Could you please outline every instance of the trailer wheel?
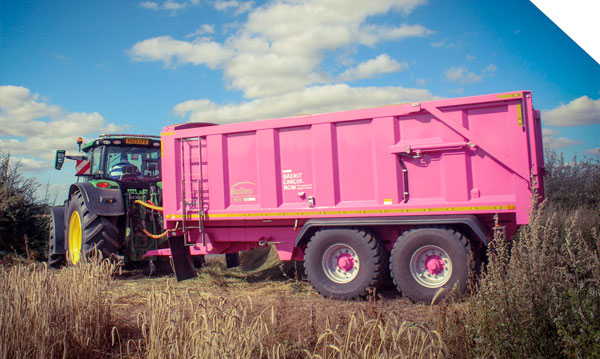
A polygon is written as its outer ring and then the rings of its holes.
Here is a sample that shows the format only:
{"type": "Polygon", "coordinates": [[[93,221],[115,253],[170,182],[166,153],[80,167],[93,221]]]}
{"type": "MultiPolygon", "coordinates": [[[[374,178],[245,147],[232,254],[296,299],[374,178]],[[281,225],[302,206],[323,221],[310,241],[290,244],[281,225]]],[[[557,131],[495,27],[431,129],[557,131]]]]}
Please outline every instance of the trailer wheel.
{"type": "Polygon", "coordinates": [[[328,229],[319,231],[313,236],[307,246],[305,254],[305,272],[312,286],[323,296],[341,299],[351,299],[366,296],[370,290],[378,286],[383,278],[384,266],[386,253],[380,243],[371,235],[363,231],[348,229],[328,229]]]}
{"type": "Polygon", "coordinates": [[[71,264],[77,264],[82,258],[82,256],[88,256],[96,249],[100,251],[104,257],[109,257],[113,254],[117,253],[120,246],[119,233],[116,216],[99,216],[89,211],[86,205],[81,192],[77,190],[72,196],[69,203],[67,213],[66,237],[68,248],[68,259],[71,264]]]}
{"type": "Polygon", "coordinates": [[[408,231],[402,234],[396,242],[391,253],[390,262],[390,270],[394,283],[399,291],[415,302],[431,303],[436,296],[441,299],[447,296],[455,284],[458,283],[457,294],[463,294],[467,288],[470,248],[468,240],[460,233],[449,229],[441,228],[420,228],[408,231]]]}

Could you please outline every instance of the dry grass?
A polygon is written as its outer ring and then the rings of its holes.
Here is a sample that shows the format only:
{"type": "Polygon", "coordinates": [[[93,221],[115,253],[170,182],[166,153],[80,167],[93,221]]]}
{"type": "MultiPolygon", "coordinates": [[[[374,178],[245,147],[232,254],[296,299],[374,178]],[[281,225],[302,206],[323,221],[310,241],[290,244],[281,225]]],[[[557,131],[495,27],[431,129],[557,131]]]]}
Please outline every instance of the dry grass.
{"type": "Polygon", "coordinates": [[[313,351],[305,350],[307,358],[315,359],[386,358],[445,358],[447,354],[445,345],[439,333],[422,325],[405,321],[399,321],[396,316],[385,314],[369,320],[364,311],[357,313],[352,313],[350,320],[346,328],[327,329],[320,335],[313,351]]]}
{"type": "Polygon", "coordinates": [[[335,312],[332,308],[317,313],[314,307],[309,306],[309,311],[297,307],[298,303],[281,298],[273,304],[255,303],[257,299],[236,297],[230,298],[194,294],[178,291],[169,283],[164,290],[155,290],[149,295],[148,306],[152,311],[140,314],[138,320],[142,333],[142,338],[128,341],[125,350],[128,357],[145,358],[341,358],[442,358],[446,355],[445,346],[438,333],[418,324],[400,320],[396,312],[391,311],[383,314],[373,310],[373,303],[362,303],[362,308],[346,313],[335,312]]]}
{"type": "Polygon", "coordinates": [[[53,271],[42,265],[19,261],[0,266],[0,358],[312,358],[478,358],[553,357],[578,358],[600,356],[600,218],[594,209],[567,212],[563,209],[542,207],[533,211],[530,225],[523,228],[512,246],[499,240],[489,254],[489,261],[474,294],[459,301],[449,299],[436,306],[414,305],[391,289],[373,295],[365,301],[338,301],[320,297],[306,282],[293,279],[289,266],[282,273],[274,251],[262,253],[260,260],[249,259],[245,263],[247,271],[226,269],[222,261],[214,260],[201,270],[198,278],[178,283],[172,277],[147,277],[137,272],[118,274],[114,265],[99,261],[53,271]]]}
{"type": "Polygon", "coordinates": [[[19,263],[11,267],[1,267],[0,272],[0,358],[83,358],[106,357],[110,348],[110,337],[113,324],[109,299],[105,295],[111,283],[111,275],[115,270],[115,266],[106,261],[91,260],[93,261],[59,271],[48,270],[46,265],[19,263]]]}
{"type": "Polygon", "coordinates": [[[149,278],[137,273],[118,274],[115,266],[106,261],[97,261],[59,270],[49,270],[43,265],[19,261],[0,266],[0,358],[284,358],[307,358],[376,357],[383,358],[442,357],[445,349],[436,332],[414,322],[424,322],[429,307],[412,305],[395,294],[376,295],[381,298],[387,295],[389,299],[364,301],[336,301],[320,297],[306,282],[290,279],[289,271],[282,273],[272,251],[258,269],[249,272],[225,268],[219,260],[201,270],[199,278],[179,283],[172,277],[149,278]]]}

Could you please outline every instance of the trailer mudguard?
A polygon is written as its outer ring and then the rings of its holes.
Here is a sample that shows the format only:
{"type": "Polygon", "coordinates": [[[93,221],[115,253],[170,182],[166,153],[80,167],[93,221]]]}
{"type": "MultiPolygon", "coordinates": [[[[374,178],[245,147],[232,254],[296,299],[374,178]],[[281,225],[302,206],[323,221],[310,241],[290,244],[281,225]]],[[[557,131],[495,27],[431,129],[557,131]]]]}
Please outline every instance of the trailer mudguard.
{"type": "Polygon", "coordinates": [[[51,228],[52,232],[51,237],[54,242],[50,247],[51,251],[48,255],[61,254],[65,254],[66,252],[64,237],[65,231],[64,217],[65,215],[65,206],[58,206],[56,207],[51,207],[51,216],[52,226],[51,228]]]}
{"type": "Polygon", "coordinates": [[[123,196],[120,190],[118,189],[96,188],[93,184],[86,182],[80,182],[72,185],[69,192],[69,198],[75,191],[79,190],[82,194],[88,210],[97,215],[104,216],[118,216],[126,214],[124,210],[123,196]]]}
{"type": "Polygon", "coordinates": [[[183,236],[179,236],[175,237],[169,237],[168,240],[170,248],[177,281],[181,281],[193,278],[197,276],[197,274],[193,264],[193,260],[188,247],[187,248],[185,244],[185,240],[183,236]]]}
{"type": "Polygon", "coordinates": [[[491,234],[487,227],[475,215],[433,215],[429,216],[409,216],[395,217],[333,218],[311,219],[306,222],[297,237],[295,243],[295,247],[301,246],[307,243],[312,236],[318,229],[326,227],[366,227],[371,226],[408,225],[412,226],[435,225],[459,225],[466,228],[470,233],[465,234],[475,236],[485,246],[487,246],[491,237],[491,234]]]}

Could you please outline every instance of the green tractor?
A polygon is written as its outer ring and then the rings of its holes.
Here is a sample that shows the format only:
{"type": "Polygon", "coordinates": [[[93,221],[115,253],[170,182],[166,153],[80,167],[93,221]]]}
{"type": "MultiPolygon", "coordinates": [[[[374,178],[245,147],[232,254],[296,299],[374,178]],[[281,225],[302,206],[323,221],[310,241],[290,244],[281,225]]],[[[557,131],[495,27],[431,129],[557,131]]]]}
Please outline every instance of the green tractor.
{"type": "MultiPolygon", "coordinates": [[[[81,155],[67,157],[64,150],[57,150],[55,168],[60,170],[66,158],[77,161],[77,182],[70,186],[64,205],[51,208],[51,222],[48,261],[49,266],[56,268],[68,264],[76,264],[96,250],[101,252],[104,257],[121,261],[127,266],[133,267],[148,266],[150,260],[158,257],[145,257],[146,252],[160,248],[168,248],[167,239],[163,232],[162,218],[161,163],[161,146],[160,137],[154,136],[115,134],[106,134],[101,136],[82,147],[82,138],[77,139],[81,155]]],[[[170,268],[168,256],[161,258],[157,263],[170,268]]]]}

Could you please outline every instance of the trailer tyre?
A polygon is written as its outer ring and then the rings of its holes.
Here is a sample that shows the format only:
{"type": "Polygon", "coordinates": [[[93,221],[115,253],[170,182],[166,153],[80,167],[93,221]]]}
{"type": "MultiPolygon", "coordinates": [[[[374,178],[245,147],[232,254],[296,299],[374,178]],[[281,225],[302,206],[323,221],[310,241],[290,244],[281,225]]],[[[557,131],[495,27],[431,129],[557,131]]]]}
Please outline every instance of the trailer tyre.
{"type": "Polygon", "coordinates": [[[391,253],[390,262],[390,272],[397,289],[414,302],[430,303],[435,299],[442,299],[450,293],[454,285],[458,283],[457,294],[461,294],[466,291],[469,272],[470,245],[468,240],[461,233],[445,228],[418,228],[403,233],[396,242],[391,253]]]}
{"type": "Polygon", "coordinates": [[[76,264],[84,257],[88,257],[95,250],[99,250],[104,257],[109,258],[112,254],[116,254],[121,244],[119,240],[119,233],[116,216],[100,216],[90,212],[86,205],[81,192],[76,190],[71,197],[68,207],[66,221],[66,233],[65,238],[67,242],[68,250],[68,259],[71,264],[76,264]]]}
{"type": "Polygon", "coordinates": [[[313,287],[323,296],[341,299],[352,299],[368,295],[370,290],[379,286],[383,277],[386,252],[379,242],[371,235],[363,231],[350,229],[328,229],[319,231],[312,237],[306,248],[304,265],[307,277],[313,287]]]}

